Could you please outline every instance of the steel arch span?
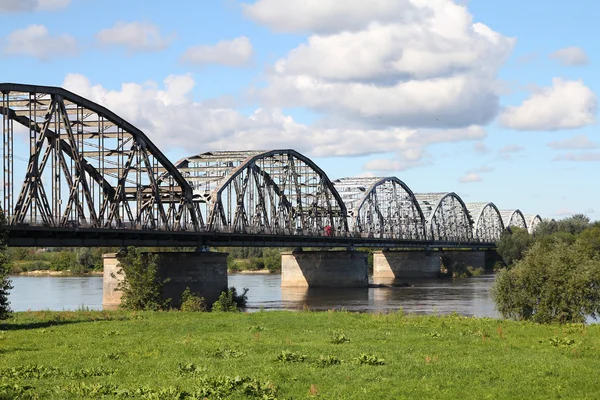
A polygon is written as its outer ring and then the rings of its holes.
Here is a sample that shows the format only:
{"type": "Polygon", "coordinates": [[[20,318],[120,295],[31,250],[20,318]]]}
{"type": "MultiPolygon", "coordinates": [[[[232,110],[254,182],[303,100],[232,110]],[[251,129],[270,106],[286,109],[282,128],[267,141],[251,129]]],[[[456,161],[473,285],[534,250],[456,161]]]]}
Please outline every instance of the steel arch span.
{"type": "Polygon", "coordinates": [[[504,226],[500,212],[494,203],[477,202],[479,203],[465,203],[473,222],[473,232],[474,238],[486,242],[494,242],[499,239],[504,229],[504,226]]]}
{"type": "Polygon", "coordinates": [[[277,235],[349,236],[345,205],[326,174],[308,158],[294,150],[285,149],[281,150],[238,152],[210,152],[187,158],[187,162],[179,163],[181,169],[194,189],[195,198],[204,203],[207,210],[207,229],[212,232],[247,233],[277,235]]]}
{"type": "Polygon", "coordinates": [[[541,217],[540,216],[536,214],[537,215],[524,215],[527,225],[529,234],[533,234],[538,226],[542,221],[541,217]]]}
{"type": "Polygon", "coordinates": [[[525,218],[523,214],[520,210],[516,209],[517,210],[500,210],[503,222],[505,228],[511,227],[518,227],[524,229],[529,229],[525,218]]]}
{"type": "Polygon", "coordinates": [[[4,209],[10,225],[25,225],[53,228],[123,228],[133,230],[177,231],[201,231],[203,226],[202,216],[193,204],[191,187],[181,174],[144,133],[109,110],[62,88],[4,83],[0,85],[4,159],[3,164],[4,188],[4,209]],[[15,154],[14,142],[23,139],[29,142],[29,155],[15,154]]]}
{"type": "Polygon", "coordinates": [[[350,228],[354,233],[371,237],[402,239],[426,239],[425,218],[413,193],[407,185],[396,177],[377,178],[373,177],[356,177],[354,178],[343,178],[333,181],[334,185],[345,204],[347,209],[350,228]]]}
{"type": "Polygon", "coordinates": [[[427,226],[429,239],[436,240],[465,242],[473,240],[472,222],[468,211],[465,204],[457,194],[452,192],[445,192],[441,193],[417,193],[415,196],[427,221],[427,226]]]}

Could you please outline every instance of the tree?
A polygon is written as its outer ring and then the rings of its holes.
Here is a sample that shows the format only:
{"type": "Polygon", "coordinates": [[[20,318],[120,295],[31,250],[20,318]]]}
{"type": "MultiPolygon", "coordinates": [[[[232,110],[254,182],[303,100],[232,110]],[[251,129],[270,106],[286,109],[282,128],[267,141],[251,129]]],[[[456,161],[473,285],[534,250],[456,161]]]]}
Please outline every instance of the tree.
{"type": "Polygon", "coordinates": [[[545,242],[538,242],[533,245],[524,258],[508,270],[501,271],[497,277],[492,291],[492,295],[499,311],[504,317],[520,320],[528,320],[540,323],[557,323],[585,322],[587,316],[597,317],[600,310],[600,256],[593,248],[597,242],[590,244],[587,238],[578,238],[575,244],[571,245],[561,240],[557,240],[553,243],[545,242]],[[587,251],[581,250],[587,247],[587,251]]]}
{"type": "Polygon", "coordinates": [[[7,253],[7,241],[6,220],[2,209],[0,209],[0,320],[4,320],[10,317],[11,311],[8,296],[9,292],[13,287],[9,278],[8,277],[10,270],[7,253]]]}
{"type": "Polygon", "coordinates": [[[512,227],[503,232],[497,244],[497,251],[507,264],[510,265],[523,258],[525,252],[533,242],[533,239],[526,229],[516,227],[512,227]]]}
{"type": "Polygon", "coordinates": [[[117,285],[116,291],[122,291],[121,304],[121,308],[136,310],[161,310],[167,308],[171,299],[163,299],[162,294],[162,288],[166,280],[161,279],[158,272],[157,255],[147,254],[142,254],[140,250],[131,246],[125,250],[121,251],[116,255],[122,269],[118,272],[124,274],[124,280],[117,285]]]}
{"type": "Polygon", "coordinates": [[[579,234],[584,230],[589,227],[590,221],[589,217],[583,214],[576,214],[571,217],[562,219],[563,220],[558,221],[558,227],[559,231],[568,232],[572,234],[579,234]]]}

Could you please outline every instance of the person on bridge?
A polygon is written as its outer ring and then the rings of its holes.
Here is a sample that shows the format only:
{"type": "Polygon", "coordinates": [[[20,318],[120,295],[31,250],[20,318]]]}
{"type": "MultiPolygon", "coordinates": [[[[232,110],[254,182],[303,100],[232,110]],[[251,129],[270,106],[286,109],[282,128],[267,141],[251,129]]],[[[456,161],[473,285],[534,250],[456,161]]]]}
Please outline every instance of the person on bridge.
{"type": "Polygon", "coordinates": [[[324,228],[325,236],[332,236],[333,228],[329,225],[328,225],[324,228]]]}

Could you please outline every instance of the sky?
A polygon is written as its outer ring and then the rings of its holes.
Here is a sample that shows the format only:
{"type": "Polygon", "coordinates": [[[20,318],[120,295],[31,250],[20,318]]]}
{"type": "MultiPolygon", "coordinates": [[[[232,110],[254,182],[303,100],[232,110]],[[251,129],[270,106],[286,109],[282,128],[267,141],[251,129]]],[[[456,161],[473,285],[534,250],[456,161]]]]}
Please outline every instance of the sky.
{"type": "Polygon", "coordinates": [[[173,162],[185,156],[215,150],[296,149],[316,162],[332,179],[354,176],[397,176],[416,192],[456,192],[466,202],[492,201],[501,209],[519,209],[524,213],[559,219],[579,212],[600,221],[600,152],[597,128],[597,94],[600,90],[600,75],[593,71],[600,60],[600,43],[596,38],[600,2],[588,0],[559,1],[419,0],[182,0],[169,2],[149,0],[0,0],[0,82],[61,86],[102,105],[140,128],[173,162]]]}

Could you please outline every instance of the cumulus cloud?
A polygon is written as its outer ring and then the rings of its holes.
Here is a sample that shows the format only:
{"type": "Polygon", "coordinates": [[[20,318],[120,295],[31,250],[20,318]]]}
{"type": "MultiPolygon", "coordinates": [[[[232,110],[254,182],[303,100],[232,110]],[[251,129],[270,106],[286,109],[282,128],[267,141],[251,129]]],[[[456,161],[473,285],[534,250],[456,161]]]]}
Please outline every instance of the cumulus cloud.
{"type": "Polygon", "coordinates": [[[597,147],[595,143],[591,142],[585,135],[576,135],[571,138],[563,140],[550,142],[548,146],[556,150],[571,149],[580,150],[593,149],[597,147]]]}
{"type": "Polygon", "coordinates": [[[597,109],[597,99],[595,93],[580,80],[564,80],[560,78],[554,78],[551,87],[546,87],[533,94],[518,107],[511,106],[506,108],[499,117],[500,124],[509,128],[523,130],[552,130],[580,128],[594,122],[597,109]]]}
{"type": "Polygon", "coordinates": [[[170,75],[161,84],[151,81],[143,84],[124,83],[119,90],[110,90],[98,85],[92,85],[87,77],[77,74],[69,74],[62,83],[65,88],[103,105],[141,129],[158,145],[165,150],[180,148],[192,153],[211,150],[263,149],[268,148],[293,148],[312,156],[356,156],[396,152],[398,159],[405,163],[407,168],[423,164],[426,148],[433,143],[481,140],[487,133],[482,127],[474,126],[463,129],[426,129],[422,130],[399,128],[371,129],[349,128],[301,124],[278,109],[258,108],[249,117],[215,101],[195,102],[191,94],[196,82],[191,75],[170,75]]]}
{"type": "Polygon", "coordinates": [[[584,65],[588,63],[588,58],[585,52],[582,48],[572,46],[570,47],[562,48],[550,54],[550,58],[556,60],[562,64],[570,66],[575,66],[584,65]]]}
{"type": "Polygon", "coordinates": [[[68,6],[71,2],[71,0],[0,0],[0,12],[29,12],[60,9],[68,6]]]}
{"type": "Polygon", "coordinates": [[[42,61],[46,61],[52,58],[68,56],[75,56],[78,52],[78,46],[76,40],[72,36],[65,34],[54,36],[49,33],[47,28],[43,25],[30,25],[29,27],[14,31],[8,35],[5,41],[6,43],[3,49],[4,55],[17,56],[30,56],[42,61]]]}
{"type": "Polygon", "coordinates": [[[246,15],[277,30],[312,32],[307,42],[290,51],[285,57],[277,61],[268,75],[266,87],[256,89],[251,93],[266,105],[288,107],[305,107],[334,116],[349,123],[361,123],[371,127],[452,128],[486,124],[495,117],[499,109],[498,98],[501,87],[496,78],[497,72],[512,51],[514,40],[501,35],[483,24],[474,22],[467,9],[450,0],[421,1],[415,0],[387,0],[340,2],[332,0],[306,1],[287,1],[262,0],[246,6],[246,15]]]}
{"type": "Polygon", "coordinates": [[[185,51],[181,58],[181,62],[197,65],[215,64],[233,67],[238,67],[247,65],[250,61],[253,55],[253,49],[250,40],[246,37],[242,36],[231,40],[224,40],[220,41],[214,45],[200,45],[191,47],[185,51]]]}
{"type": "Polygon", "coordinates": [[[462,183],[468,183],[481,182],[482,180],[481,176],[479,174],[475,173],[469,173],[459,179],[459,182],[462,183]]]}
{"type": "Polygon", "coordinates": [[[119,21],[113,27],[101,30],[96,35],[97,42],[105,46],[121,46],[127,49],[129,53],[144,52],[150,52],[164,50],[170,44],[174,37],[172,36],[165,36],[161,34],[159,27],[154,24],[146,22],[129,22],[119,21]]]}

